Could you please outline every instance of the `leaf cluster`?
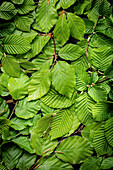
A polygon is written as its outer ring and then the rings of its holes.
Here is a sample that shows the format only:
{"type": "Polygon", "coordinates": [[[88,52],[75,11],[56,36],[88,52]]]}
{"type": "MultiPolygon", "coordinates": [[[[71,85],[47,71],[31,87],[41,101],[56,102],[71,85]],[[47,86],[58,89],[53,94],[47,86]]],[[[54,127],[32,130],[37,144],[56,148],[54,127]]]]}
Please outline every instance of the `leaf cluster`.
{"type": "Polygon", "coordinates": [[[0,11],[0,100],[0,169],[9,170],[26,170],[45,169],[49,170],[56,169],[73,169],[78,165],[80,170],[96,170],[109,169],[113,167],[113,76],[113,8],[107,0],[41,0],[35,2],[32,0],[5,0],[1,2],[0,11]]]}

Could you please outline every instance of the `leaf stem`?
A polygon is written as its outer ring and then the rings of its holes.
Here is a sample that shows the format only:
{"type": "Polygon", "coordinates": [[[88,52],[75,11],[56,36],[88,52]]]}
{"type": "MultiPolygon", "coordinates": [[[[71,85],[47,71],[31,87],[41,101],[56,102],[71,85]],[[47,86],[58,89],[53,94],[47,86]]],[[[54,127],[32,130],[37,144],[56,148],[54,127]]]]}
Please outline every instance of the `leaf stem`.
{"type": "Polygon", "coordinates": [[[10,115],[8,119],[10,120],[12,116],[14,113],[16,106],[18,102],[17,100],[11,114],[10,115]]]}

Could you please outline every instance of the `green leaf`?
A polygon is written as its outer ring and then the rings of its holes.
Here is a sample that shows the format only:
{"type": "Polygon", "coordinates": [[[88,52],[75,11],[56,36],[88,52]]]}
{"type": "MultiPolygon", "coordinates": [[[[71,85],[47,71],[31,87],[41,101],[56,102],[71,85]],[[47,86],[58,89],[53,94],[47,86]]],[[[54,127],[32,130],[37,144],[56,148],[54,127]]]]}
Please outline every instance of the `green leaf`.
{"type": "Polygon", "coordinates": [[[68,97],[71,98],[72,94],[73,94],[76,81],[75,73],[73,67],[64,61],[58,61],[56,65],[54,67],[52,71],[52,84],[59,93],[68,97]],[[68,75],[70,76],[67,76],[68,75]]]}
{"type": "Polygon", "coordinates": [[[21,30],[21,31],[25,31],[30,32],[31,21],[30,18],[29,18],[25,16],[18,16],[18,14],[15,18],[15,21],[14,21],[17,28],[21,30]]]}
{"type": "MultiPolygon", "coordinates": [[[[0,119],[0,134],[1,134],[7,129],[8,129],[11,123],[10,120],[4,119],[0,119]]],[[[0,107],[0,109],[1,109],[1,108],[0,107]]]]}
{"type": "Polygon", "coordinates": [[[53,32],[58,42],[62,44],[63,45],[66,43],[69,38],[70,34],[69,26],[68,26],[66,18],[66,15],[63,13],[64,14],[60,15],[57,21],[55,28],[53,32]]]}
{"type": "Polygon", "coordinates": [[[65,162],[69,162],[71,164],[78,164],[83,162],[84,160],[92,155],[92,149],[89,144],[88,140],[85,139],[81,137],[77,136],[72,136],[68,138],[63,140],[58,146],[55,152],[57,157],[65,162]]]}
{"type": "MultiPolygon", "coordinates": [[[[46,45],[43,50],[44,53],[48,55],[53,55],[54,53],[54,42],[52,38],[50,40],[46,45]]],[[[55,37],[54,37],[56,49],[56,53],[58,53],[62,45],[59,43],[58,42],[55,37]]]]}
{"type": "Polygon", "coordinates": [[[46,33],[50,31],[50,30],[56,22],[58,20],[56,19],[57,15],[56,10],[53,3],[51,1],[45,0],[46,1],[41,1],[43,2],[39,3],[39,7],[37,8],[36,19],[36,20],[38,24],[46,33]]]}
{"type": "Polygon", "coordinates": [[[105,128],[105,135],[107,140],[109,144],[113,147],[113,117],[112,117],[106,121],[105,128]]]}
{"type": "Polygon", "coordinates": [[[42,102],[41,101],[40,107],[41,105],[41,111],[43,115],[45,115],[50,113],[54,113],[55,111],[55,109],[49,107],[42,102]]]}
{"type": "Polygon", "coordinates": [[[10,144],[9,146],[9,144],[5,146],[4,149],[3,154],[2,152],[3,158],[3,162],[4,160],[5,166],[6,166],[8,170],[10,170],[14,168],[15,168],[16,164],[17,164],[20,157],[22,153],[22,151],[18,146],[14,144],[10,144]]]}
{"type": "Polygon", "coordinates": [[[32,155],[26,152],[26,153],[23,154],[21,158],[20,158],[18,163],[16,167],[17,168],[19,168],[19,170],[24,170],[22,169],[26,170],[30,169],[30,167],[34,164],[36,159],[36,155],[32,155]]]}
{"type": "Polygon", "coordinates": [[[67,14],[69,29],[70,27],[70,33],[72,37],[79,40],[83,39],[83,37],[85,33],[85,24],[83,20],[79,17],[78,16],[73,14],[74,13],[69,13],[67,14]]]}
{"type": "Polygon", "coordinates": [[[9,35],[13,32],[15,28],[15,24],[12,22],[8,23],[4,23],[0,24],[0,37],[6,36],[9,35]]]}
{"type": "Polygon", "coordinates": [[[43,48],[49,40],[50,38],[49,34],[48,36],[38,35],[33,41],[31,45],[31,50],[22,57],[27,58],[28,58],[28,59],[33,57],[41,52],[43,48]]]}
{"type": "Polygon", "coordinates": [[[73,168],[69,163],[65,163],[59,159],[54,155],[52,155],[52,156],[44,158],[41,159],[39,163],[40,165],[40,163],[43,164],[39,166],[36,170],[40,169],[43,170],[51,170],[55,169],[58,170],[56,169],[61,170],[67,169],[72,170],[73,168]]]}
{"type": "Polygon", "coordinates": [[[112,51],[110,47],[106,46],[98,48],[95,48],[90,51],[90,55],[92,62],[93,66],[97,69],[102,70],[100,71],[104,71],[111,65],[113,58],[112,51]]]}
{"type": "Polygon", "coordinates": [[[94,134],[93,143],[94,149],[95,149],[97,154],[99,155],[103,155],[109,153],[111,149],[106,140],[104,130],[104,125],[102,125],[94,134]]]}
{"type": "Polygon", "coordinates": [[[14,5],[12,3],[8,2],[3,2],[1,6],[0,7],[0,18],[7,20],[9,20],[15,16],[17,12],[17,10],[16,10],[14,5]]]}
{"type": "Polygon", "coordinates": [[[67,9],[68,8],[77,1],[75,0],[68,1],[66,0],[61,0],[61,4],[63,9],[67,9]]]}
{"type": "Polygon", "coordinates": [[[33,0],[24,0],[24,2],[20,5],[17,7],[18,13],[21,14],[25,14],[29,13],[29,12],[34,10],[36,8],[35,4],[33,0]]]}
{"type": "MultiPolygon", "coordinates": [[[[91,124],[89,124],[85,127],[84,127],[83,131],[81,131],[82,136],[87,139],[90,141],[92,142],[91,143],[94,141],[91,141],[91,137],[91,133],[94,132],[95,133],[98,129],[99,128],[103,125],[103,122],[94,122],[91,124]],[[89,140],[89,139],[90,139],[90,140],[89,140]]],[[[92,138],[92,140],[93,140],[93,139],[92,138]]]]}
{"type": "Polygon", "coordinates": [[[39,132],[39,136],[40,136],[44,133],[45,135],[46,131],[50,128],[50,123],[52,119],[53,113],[48,113],[50,114],[47,114],[40,119],[37,124],[36,129],[38,130],[36,130],[38,134],[39,132]]]}
{"type": "Polygon", "coordinates": [[[7,169],[4,165],[3,166],[1,162],[0,164],[0,169],[3,170],[7,170],[7,169]]]}
{"type": "Polygon", "coordinates": [[[90,88],[89,86],[88,91],[88,93],[96,102],[101,101],[107,100],[107,96],[106,91],[102,88],[95,85],[94,86],[90,88]]]}
{"type": "Polygon", "coordinates": [[[52,120],[51,127],[51,133],[50,131],[51,138],[52,140],[56,138],[61,137],[67,133],[68,133],[71,128],[72,124],[72,120],[73,122],[72,118],[73,118],[69,110],[67,109],[63,110],[62,110],[55,115],[52,120]]]}
{"type": "Polygon", "coordinates": [[[110,2],[106,1],[108,0],[103,0],[101,3],[99,13],[104,16],[108,16],[110,13],[110,2]]]}
{"type": "Polygon", "coordinates": [[[15,111],[15,115],[16,113],[17,117],[25,119],[28,119],[34,117],[36,114],[40,109],[40,104],[39,100],[35,101],[30,101],[32,102],[26,101],[28,100],[27,96],[25,99],[19,101],[19,103],[17,105],[15,111]]]}
{"type": "Polygon", "coordinates": [[[14,60],[16,59],[12,57],[14,56],[7,55],[7,56],[3,58],[2,63],[2,65],[4,69],[7,74],[13,77],[19,77],[20,75],[20,66],[18,62],[19,61],[14,60]]]}
{"type": "Polygon", "coordinates": [[[41,135],[37,130],[37,128],[35,128],[32,133],[31,136],[31,145],[32,147],[35,151],[37,155],[44,155],[44,156],[49,154],[53,152],[54,148],[57,146],[58,142],[57,140],[51,140],[50,136],[49,135],[47,139],[43,139],[45,138],[41,137],[41,135]]]}
{"type": "Polygon", "coordinates": [[[33,38],[34,40],[37,35],[37,32],[33,30],[29,30],[31,31],[28,33],[24,33],[23,31],[22,35],[25,39],[31,43],[33,40],[33,38]]]}
{"type": "Polygon", "coordinates": [[[92,111],[94,120],[97,121],[102,121],[106,120],[112,116],[113,114],[112,112],[110,112],[112,109],[112,105],[113,103],[107,102],[103,102],[99,101],[101,102],[96,103],[93,108],[92,111]]]}
{"type": "Polygon", "coordinates": [[[21,4],[25,1],[23,0],[11,0],[13,3],[17,4],[21,4]]]}
{"type": "Polygon", "coordinates": [[[12,54],[21,54],[25,53],[31,49],[30,43],[21,36],[19,35],[10,35],[6,36],[3,40],[3,43],[4,49],[7,53],[12,54]]]}
{"type": "Polygon", "coordinates": [[[89,157],[91,158],[87,158],[82,165],[81,164],[80,170],[95,170],[93,169],[97,170],[100,170],[100,166],[101,164],[102,158],[98,157],[100,158],[93,157],[89,157]]]}
{"type": "Polygon", "coordinates": [[[4,73],[2,73],[1,78],[1,85],[2,85],[8,89],[8,83],[10,76],[8,74],[4,73]]]}
{"type": "Polygon", "coordinates": [[[75,108],[75,112],[80,121],[84,124],[88,124],[93,122],[92,109],[92,108],[95,103],[87,93],[82,94],[84,95],[79,96],[76,100],[75,108]]]}
{"type": "Polygon", "coordinates": [[[112,64],[109,68],[108,66],[108,69],[104,72],[105,76],[109,78],[113,78],[113,67],[112,64]]]}
{"type": "Polygon", "coordinates": [[[21,137],[14,138],[12,141],[18,145],[23,149],[27,151],[32,154],[34,153],[33,149],[31,147],[30,142],[28,138],[23,136],[19,136],[21,137]]]}
{"type": "Polygon", "coordinates": [[[84,50],[80,47],[78,45],[70,44],[72,43],[68,44],[61,48],[59,52],[59,56],[64,59],[67,60],[71,60],[71,61],[75,60],[84,54],[84,50]]]}
{"type": "Polygon", "coordinates": [[[91,84],[94,83],[96,83],[97,82],[99,78],[97,73],[96,72],[92,72],[91,77],[91,84]]]}
{"type": "Polygon", "coordinates": [[[40,98],[46,94],[49,90],[51,83],[50,74],[50,70],[48,69],[44,70],[43,70],[39,72],[36,72],[38,73],[34,75],[36,76],[33,76],[30,82],[29,88],[28,90],[29,94],[28,98],[29,102],[30,100],[34,100],[40,98]]]}
{"type": "Polygon", "coordinates": [[[102,163],[101,165],[101,169],[106,169],[104,170],[109,169],[113,167],[113,157],[107,157],[109,158],[105,158],[102,163]]]}
{"type": "Polygon", "coordinates": [[[24,98],[27,93],[28,95],[28,90],[29,80],[28,76],[23,73],[22,72],[19,78],[14,78],[12,77],[9,79],[8,88],[10,95],[14,98],[12,99],[16,99],[15,100],[24,98]]]}
{"type": "Polygon", "coordinates": [[[76,131],[74,130],[77,130],[79,128],[80,122],[78,118],[75,113],[75,111],[74,104],[72,107],[73,109],[70,108],[70,111],[72,115],[72,119],[73,119],[71,128],[68,133],[67,135],[69,136],[70,135],[76,131]]]}
{"type": "Polygon", "coordinates": [[[90,34],[94,32],[94,22],[87,19],[83,19],[83,20],[85,23],[86,29],[85,33],[88,34],[90,34]]]}
{"type": "Polygon", "coordinates": [[[49,90],[49,91],[46,95],[41,98],[42,101],[48,106],[54,108],[65,108],[69,107],[73,104],[73,100],[70,99],[64,96],[63,96],[53,89],[49,90]]]}
{"type": "Polygon", "coordinates": [[[47,60],[48,56],[49,55],[43,54],[39,54],[41,55],[37,55],[39,56],[37,57],[32,61],[35,65],[38,70],[42,69],[44,66],[45,64],[46,66],[46,62],[47,64],[49,60],[49,67],[52,65],[53,59],[51,58],[47,60]]]}
{"type": "Polygon", "coordinates": [[[96,24],[99,17],[99,10],[101,2],[97,0],[95,0],[95,2],[93,4],[92,9],[87,12],[87,16],[89,19],[90,20],[91,20],[96,24]]]}
{"type": "Polygon", "coordinates": [[[11,127],[15,129],[16,130],[22,130],[26,128],[26,126],[32,126],[33,124],[31,119],[26,120],[18,118],[19,117],[15,117],[11,119],[12,125],[11,123],[11,127]]]}

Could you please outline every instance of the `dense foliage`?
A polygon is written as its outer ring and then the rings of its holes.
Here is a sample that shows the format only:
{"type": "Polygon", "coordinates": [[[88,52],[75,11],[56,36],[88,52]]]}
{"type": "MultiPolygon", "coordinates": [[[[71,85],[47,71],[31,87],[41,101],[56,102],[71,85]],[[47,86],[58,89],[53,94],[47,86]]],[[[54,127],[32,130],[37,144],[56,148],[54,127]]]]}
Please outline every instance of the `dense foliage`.
{"type": "Polygon", "coordinates": [[[110,169],[113,165],[113,67],[112,63],[113,59],[113,20],[112,5],[106,0],[40,0],[36,2],[32,0],[6,0],[1,2],[0,11],[0,156],[0,170],[13,170],[17,169],[22,170],[29,170],[39,169],[43,170],[70,169],[91,170],[110,169]]]}

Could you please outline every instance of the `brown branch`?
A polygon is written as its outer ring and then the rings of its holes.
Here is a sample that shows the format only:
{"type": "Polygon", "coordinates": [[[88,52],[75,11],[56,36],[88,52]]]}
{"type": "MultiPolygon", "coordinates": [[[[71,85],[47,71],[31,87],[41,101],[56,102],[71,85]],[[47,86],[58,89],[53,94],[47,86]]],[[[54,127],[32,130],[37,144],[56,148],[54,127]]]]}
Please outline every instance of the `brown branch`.
{"type": "Polygon", "coordinates": [[[88,44],[87,42],[86,53],[86,60],[88,64],[89,68],[91,67],[89,62],[88,61],[88,49],[90,40],[90,36],[87,40],[88,44]]]}
{"type": "Polygon", "coordinates": [[[13,115],[18,102],[17,100],[11,114],[8,119],[11,119],[12,115],[13,115]]]}
{"type": "Polygon", "coordinates": [[[54,45],[54,55],[56,55],[56,46],[54,36],[52,33],[52,37],[54,45]]]}
{"type": "Polygon", "coordinates": [[[40,164],[36,166],[33,170],[34,170],[40,166],[41,165],[43,164],[41,162],[40,164]]]}
{"type": "Polygon", "coordinates": [[[105,79],[101,80],[96,82],[95,84],[101,83],[110,79],[111,78],[105,77],[105,79]]]}
{"type": "Polygon", "coordinates": [[[23,135],[27,133],[29,134],[29,132],[25,132],[23,133],[18,133],[18,134],[14,136],[10,139],[8,140],[11,140],[15,138],[20,135],[23,135]]]}
{"type": "Polygon", "coordinates": [[[40,155],[41,156],[45,154],[46,153],[51,150],[51,148],[45,151],[45,152],[40,155]]]}

